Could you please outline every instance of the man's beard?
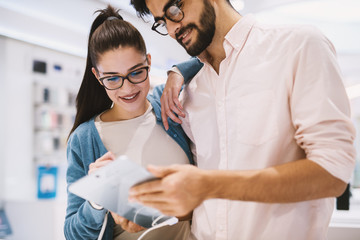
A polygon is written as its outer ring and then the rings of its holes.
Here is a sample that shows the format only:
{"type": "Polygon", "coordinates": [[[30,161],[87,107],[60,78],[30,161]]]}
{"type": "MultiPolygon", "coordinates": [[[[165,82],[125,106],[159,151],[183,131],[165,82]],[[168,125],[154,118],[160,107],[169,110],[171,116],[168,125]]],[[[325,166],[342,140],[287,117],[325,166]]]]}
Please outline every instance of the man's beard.
{"type": "Polygon", "coordinates": [[[193,23],[188,24],[188,25],[180,30],[178,34],[176,34],[176,38],[179,44],[183,46],[189,55],[193,56],[197,56],[205,50],[211,43],[214,36],[215,30],[215,21],[216,17],[215,12],[212,6],[205,0],[204,3],[204,8],[202,13],[200,17],[200,22],[202,29],[193,23]],[[178,37],[188,30],[188,29],[192,29],[193,33],[197,31],[198,35],[195,43],[194,43],[187,48],[186,46],[178,37]]]}

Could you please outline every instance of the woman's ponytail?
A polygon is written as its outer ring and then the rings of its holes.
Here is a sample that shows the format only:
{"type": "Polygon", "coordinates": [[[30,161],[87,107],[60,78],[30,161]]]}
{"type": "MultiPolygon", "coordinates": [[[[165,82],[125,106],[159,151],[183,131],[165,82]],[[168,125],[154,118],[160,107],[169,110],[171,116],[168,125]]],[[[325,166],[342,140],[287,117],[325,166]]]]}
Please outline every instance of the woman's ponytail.
{"type": "Polygon", "coordinates": [[[76,107],[77,111],[74,123],[69,135],[82,123],[87,121],[111,107],[112,103],[103,87],[94,75],[91,68],[93,68],[97,71],[98,58],[107,51],[114,50],[120,47],[132,47],[142,54],[146,55],[146,47],[143,38],[138,30],[128,22],[123,20],[118,11],[109,5],[106,9],[95,11],[99,14],[93,22],[90,31],[88,41],[88,49],[86,62],[86,66],[83,78],[76,100],[76,107]]]}

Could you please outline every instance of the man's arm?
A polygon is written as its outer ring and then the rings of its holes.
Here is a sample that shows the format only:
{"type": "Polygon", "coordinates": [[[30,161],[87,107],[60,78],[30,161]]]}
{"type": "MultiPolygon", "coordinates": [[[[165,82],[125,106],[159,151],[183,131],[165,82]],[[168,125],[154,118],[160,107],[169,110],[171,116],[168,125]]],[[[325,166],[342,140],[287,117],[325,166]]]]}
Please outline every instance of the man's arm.
{"type": "Polygon", "coordinates": [[[287,203],[310,200],[328,197],[335,197],[341,195],[346,187],[346,183],[339,179],[334,177],[319,165],[310,160],[304,159],[293,162],[277,166],[259,170],[234,171],[216,170],[202,170],[192,166],[188,166],[176,165],[168,167],[148,167],[151,172],[162,179],[137,186],[131,189],[130,194],[130,199],[140,202],[145,205],[157,208],[165,214],[181,216],[186,214],[198,206],[203,201],[208,199],[217,198],[245,201],[253,201],[267,203],[287,203]]]}
{"type": "Polygon", "coordinates": [[[339,179],[333,176],[320,166],[311,160],[305,159],[281,165],[260,170],[244,171],[222,171],[208,172],[213,178],[209,178],[209,186],[216,187],[210,193],[210,198],[224,198],[233,200],[254,201],[268,203],[287,203],[311,200],[315,199],[338,196],[342,194],[346,187],[346,183],[339,179]]]}

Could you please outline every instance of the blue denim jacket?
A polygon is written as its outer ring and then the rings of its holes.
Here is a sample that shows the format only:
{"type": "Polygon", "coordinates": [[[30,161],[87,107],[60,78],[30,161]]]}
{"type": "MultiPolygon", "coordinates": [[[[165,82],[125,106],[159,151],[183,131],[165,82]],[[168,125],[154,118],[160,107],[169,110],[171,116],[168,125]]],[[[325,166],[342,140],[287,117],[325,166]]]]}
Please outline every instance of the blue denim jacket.
{"type": "Polygon", "coordinates": [[[197,57],[193,57],[188,60],[184,62],[174,65],[175,66],[178,68],[182,75],[184,79],[184,83],[187,84],[191,81],[194,76],[198,73],[203,66],[204,65],[197,57]]]}

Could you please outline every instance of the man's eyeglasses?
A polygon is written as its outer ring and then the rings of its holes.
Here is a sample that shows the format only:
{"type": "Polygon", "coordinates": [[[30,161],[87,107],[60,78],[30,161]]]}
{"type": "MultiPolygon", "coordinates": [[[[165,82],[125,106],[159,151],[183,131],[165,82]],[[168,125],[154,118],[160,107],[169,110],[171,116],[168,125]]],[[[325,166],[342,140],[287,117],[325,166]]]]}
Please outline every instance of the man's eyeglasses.
{"type": "Polygon", "coordinates": [[[163,17],[156,17],[151,29],[164,36],[168,34],[165,18],[171,21],[176,23],[180,22],[184,18],[184,14],[182,10],[181,10],[183,3],[182,5],[182,0],[178,0],[176,1],[171,3],[164,7],[164,11],[165,13],[163,17]]]}
{"type": "Polygon", "coordinates": [[[149,66],[145,66],[140,68],[139,68],[131,72],[125,76],[124,77],[117,74],[112,75],[99,78],[99,80],[102,84],[107,90],[114,90],[118,89],[122,87],[125,80],[127,79],[130,83],[134,84],[138,84],[144,82],[147,78],[148,76],[149,66]]]}

